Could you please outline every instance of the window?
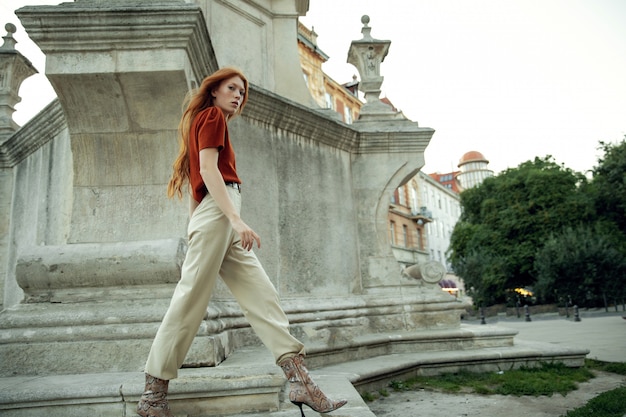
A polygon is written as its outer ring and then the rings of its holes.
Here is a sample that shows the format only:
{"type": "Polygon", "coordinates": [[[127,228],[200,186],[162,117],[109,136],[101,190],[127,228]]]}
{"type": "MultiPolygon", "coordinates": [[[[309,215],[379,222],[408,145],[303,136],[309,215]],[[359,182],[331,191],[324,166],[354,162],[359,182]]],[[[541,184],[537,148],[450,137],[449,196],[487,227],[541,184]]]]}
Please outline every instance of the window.
{"type": "Polygon", "coordinates": [[[413,185],[410,189],[411,193],[411,207],[415,210],[417,210],[418,206],[417,190],[416,189],[413,185]]]}
{"type": "Polygon", "coordinates": [[[406,206],[406,195],[404,187],[400,187],[399,189],[398,187],[398,196],[399,204],[403,206],[406,206]]]}
{"type": "Polygon", "coordinates": [[[327,92],[326,91],[325,96],[326,108],[330,109],[334,109],[332,96],[327,92]]]}
{"type": "Polygon", "coordinates": [[[344,106],[344,119],[345,123],[350,124],[352,124],[352,117],[350,108],[346,106],[345,108],[344,106]]]}
{"type": "Polygon", "coordinates": [[[403,240],[404,246],[405,248],[409,246],[408,237],[408,229],[406,225],[404,225],[402,226],[403,230],[403,240]]]}
{"type": "Polygon", "coordinates": [[[417,231],[417,240],[418,238],[417,245],[416,245],[418,249],[422,250],[424,249],[423,244],[423,232],[421,228],[418,228],[417,231]]]}
{"type": "Polygon", "coordinates": [[[394,245],[395,245],[396,241],[395,236],[395,223],[396,222],[392,221],[390,223],[390,228],[389,233],[390,231],[390,236],[391,244],[394,245]]]}

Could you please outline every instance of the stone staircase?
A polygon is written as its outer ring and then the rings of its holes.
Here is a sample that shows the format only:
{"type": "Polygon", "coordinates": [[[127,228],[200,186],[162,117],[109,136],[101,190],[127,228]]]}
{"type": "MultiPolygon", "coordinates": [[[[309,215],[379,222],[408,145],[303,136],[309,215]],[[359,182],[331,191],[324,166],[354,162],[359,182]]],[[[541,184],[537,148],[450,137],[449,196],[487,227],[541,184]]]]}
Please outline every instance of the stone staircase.
{"type": "MultiPolygon", "coordinates": [[[[540,362],[560,361],[572,367],[582,366],[588,351],[551,344],[514,340],[516,331],[489,326],[463,325],[456,329],[365,335],[331,352],[326,348],[313,345],[309,348],[308,366],[317,383],[335,398],[348,398],[349,404],[331,415],[338,417],[374,417],[359,393],[382,389],[392,381],[416,375],[431,375],[463,369],[474,371],[493,371],[513,369],[523,365],[531,366],[540,362]]],[[[208,416],[227,416],[236,417],[251,416],[296,417],[300,411],[285,399],[286,384],[282,371],[273,362],[272,357],[264,347],[239,348],[219,366],[181,369],[179,378],[170,383],[170,403],[175,416],[199,417],[208,416]]],[[[8,417],[30,417],[34,416],[61,417],[85,416],[122,417],[134,415],[134,408],[143,390],[143,374],[139,372],[108,372],[45,376],[17,376],[0,378],[0,415],[8,417]]],[[[307,416],[318,416],[311,410],[305,410],[307,416]]]]}

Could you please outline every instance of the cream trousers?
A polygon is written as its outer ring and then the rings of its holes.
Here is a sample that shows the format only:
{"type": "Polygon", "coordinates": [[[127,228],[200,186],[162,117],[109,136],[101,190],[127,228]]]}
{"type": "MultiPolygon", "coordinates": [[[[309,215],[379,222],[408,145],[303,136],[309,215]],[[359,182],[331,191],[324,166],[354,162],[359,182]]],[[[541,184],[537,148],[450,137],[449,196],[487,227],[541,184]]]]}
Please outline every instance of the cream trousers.
{"type": "MultiPolygon", "coordinates": [[[[239,235],[233,230],[228,220],[211,196],[207,195],[195,210],[188,226],[189,243],[179,282],[176,287],[168,309],[153,342],[144,372],[161,379],[168,380],[176,378],[204,316],[219,274],[238,302],[246,318],[260,339],[273,354],[277,362],[283,357],[304,352],[304,345],[289,333],[289,322],[279,303],[278,293],[254,253],[246,250],[241,246],[239,235]]],[[[241,207],[241,195],[237,189],[227,187],[231,199],[238,211],[241,207]]]]}

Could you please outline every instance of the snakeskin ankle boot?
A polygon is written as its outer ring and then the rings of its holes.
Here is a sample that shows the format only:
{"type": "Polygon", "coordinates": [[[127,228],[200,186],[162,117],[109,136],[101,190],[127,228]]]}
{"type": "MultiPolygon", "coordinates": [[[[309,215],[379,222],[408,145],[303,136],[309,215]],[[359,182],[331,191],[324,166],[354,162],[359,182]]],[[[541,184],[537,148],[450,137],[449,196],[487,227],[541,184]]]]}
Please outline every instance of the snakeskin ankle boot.
{"type": "Polygon", "coordinates": [[[311,378],[305,366],[303,356],[299,353],[298,355],[281,360],[278,365],[282,368],[290,384],[289,400],[300,408],[301,413],[301,417],[305,417],[302,407],[303,403],[318,413],[327,413],[336,410],[346,404],[347,400],[340,400],[336,401],[328,398],[311,378]]]}
{"type": "Polygon", "coordinates": [[[160,379],[152,376],[146,373],[146,381],[144,393],[142,395],[137,407],[137,414],[143,417],[173,417],[173,416],[168,405],[167,394],[169,381],[160,379]]]}

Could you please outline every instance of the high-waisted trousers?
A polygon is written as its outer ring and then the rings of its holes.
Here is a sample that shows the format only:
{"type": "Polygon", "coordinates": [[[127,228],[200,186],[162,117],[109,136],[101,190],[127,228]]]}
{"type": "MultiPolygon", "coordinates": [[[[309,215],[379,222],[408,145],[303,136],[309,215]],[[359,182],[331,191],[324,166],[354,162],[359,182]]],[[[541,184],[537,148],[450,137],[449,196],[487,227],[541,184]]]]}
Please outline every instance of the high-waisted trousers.
{"type": "MultiPolygon", "coordinates": [[[[212,197],[208,194],[194,211],[188,226],[189,245],[181,272],[181,278],[176,287],[169,306],[154,340],[146,363],[145,372],[157,378],[168,380],[176,378],[204,316],[218,276],[222,278],[236,299],[252,328],[264,344],[273,354],[277,362],[282,358],[304,352],[304,345],[290,334],[288,320],[280,305],[277,292],[253,251],[247,251],[242,247],[239,236],[212,197]]],[[[239,212],[241,205],[241,193],[236,189],[227,186],[228,194],[239,212]]]]}

